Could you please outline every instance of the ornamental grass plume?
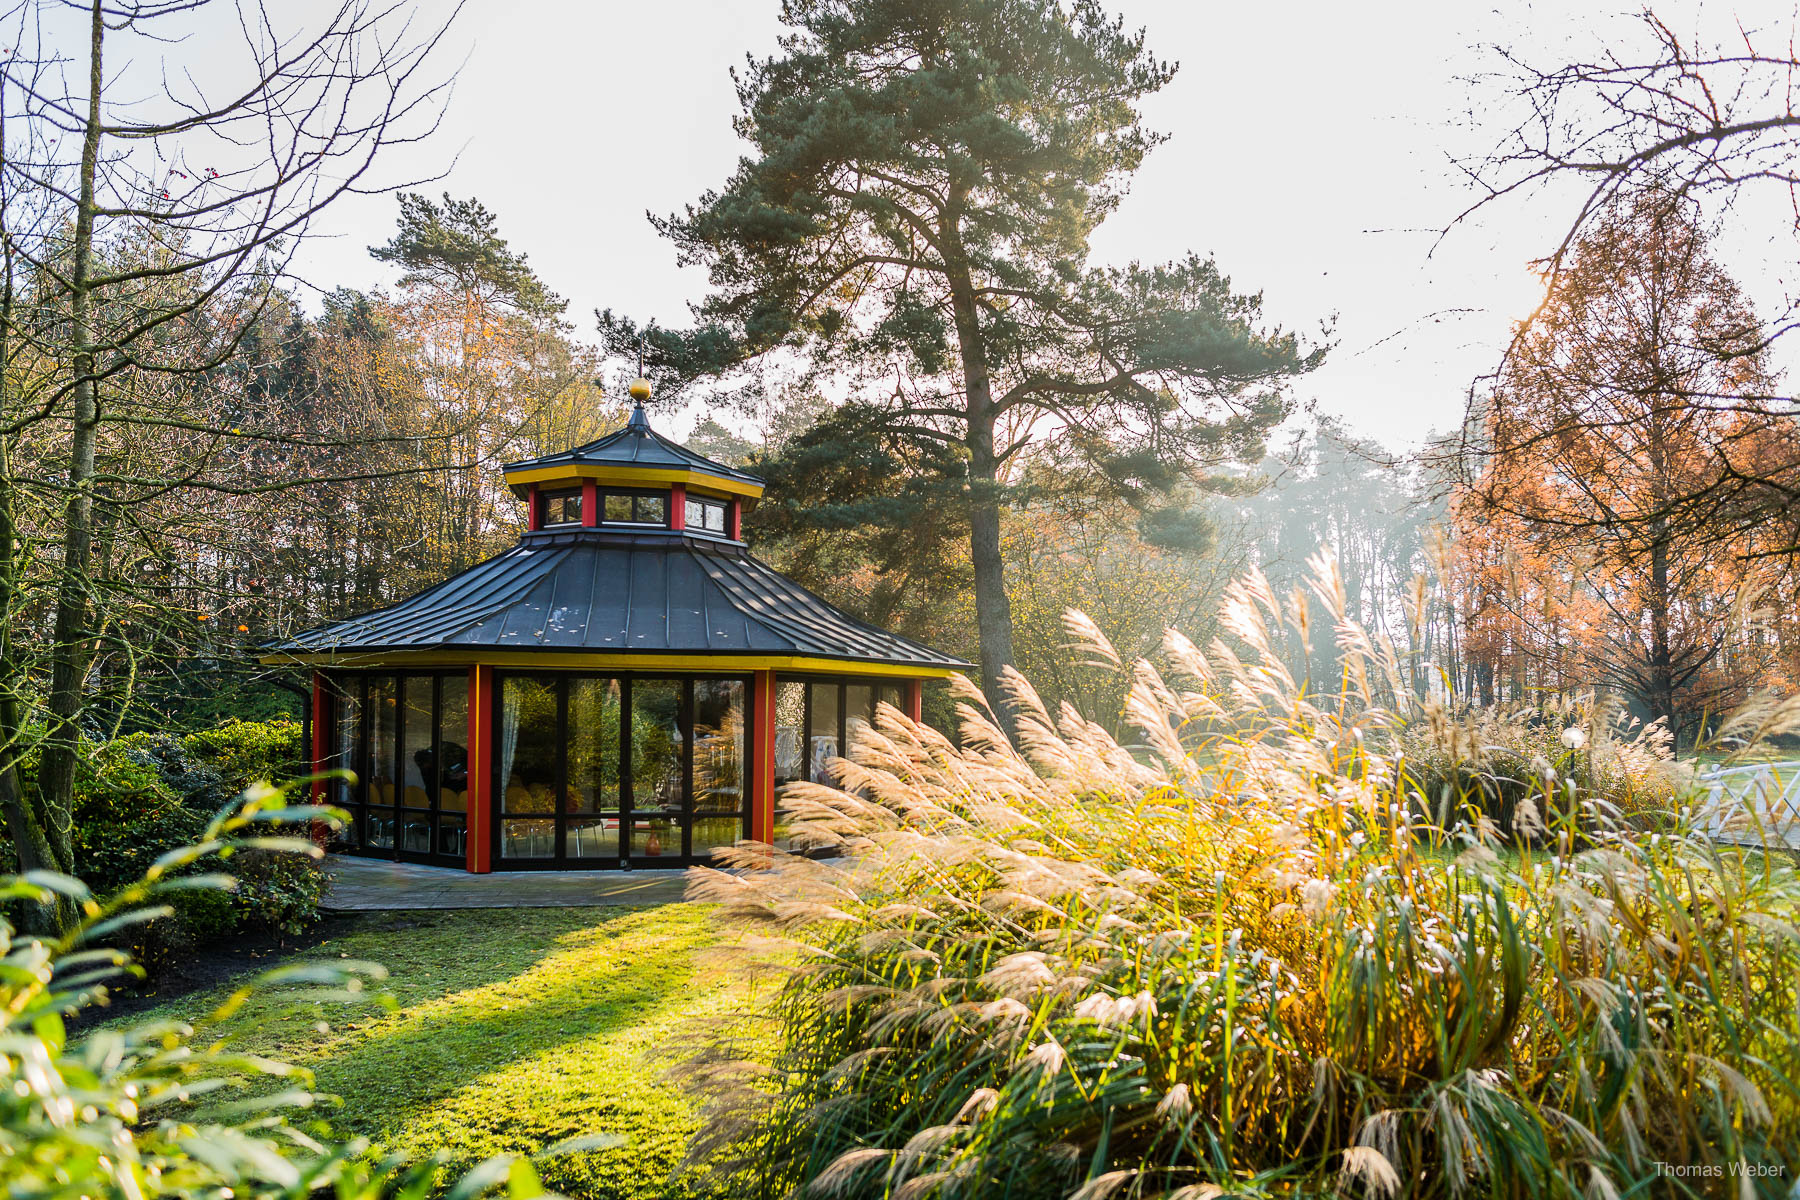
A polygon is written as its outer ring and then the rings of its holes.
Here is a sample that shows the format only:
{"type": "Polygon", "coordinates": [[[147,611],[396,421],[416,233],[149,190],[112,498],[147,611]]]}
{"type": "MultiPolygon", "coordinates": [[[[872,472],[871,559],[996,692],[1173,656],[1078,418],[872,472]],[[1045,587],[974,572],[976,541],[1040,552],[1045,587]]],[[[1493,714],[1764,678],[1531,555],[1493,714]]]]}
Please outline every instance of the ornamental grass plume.
{"type": "MultiPolygon", "coordinates": [[[[1703,1172],[1666,1176],[1659,1163],[1710,1164],[1754,1189],[1800,1169],[1800,885],[1784,856],[1714,846],[1679,825],[1646,829],[1556,757],[1514,789],[1541,827],[1512,850],[1484,805],[1480,776],[1443,770],[1426,796],[1407,757],[1434,721],[1436,743],[1478,758],[1487,735],[1464,713],[1402,713],[1393,652],[1345,619],[1329,559],[1315,585],[1345,662],[1343,695],[1305,693],[1275,657],[1272,627],[1308,620],[1255,574],[1231,589],[1225,619],[1236,641],[1201,649],[1171,632],[1160,663],[1123,664],[1141,744],[1124,746],[1067,706],[1052,715],[1022,678],[1007,679],[1019,716],[1015,749],[971,685],[960,683],[961,745],[885,706],[838,767],[841,787],[794,784],[785,795],[797,845],[834,852],[826,859],[745,843],[723,870],[696,871],[691,893],[720,903],[720,920],[780,932],[791,946],[770,1018],[779,1048],[762,1070],[734,1063],[692,1157],[734,1171],[732,1193],[751,1196],[1180,1198],[1340,1194],[1387,1197],[1704,1195],[1718,1183],[1703,1172]]],[[[1602,751],[1614,718],[1591,707],[1542,724],[1550,744],[1579,722],[1602,751]]],[[[1070,622],[1094,662],[1115,658],[1090,623],[1070,622]]]]}

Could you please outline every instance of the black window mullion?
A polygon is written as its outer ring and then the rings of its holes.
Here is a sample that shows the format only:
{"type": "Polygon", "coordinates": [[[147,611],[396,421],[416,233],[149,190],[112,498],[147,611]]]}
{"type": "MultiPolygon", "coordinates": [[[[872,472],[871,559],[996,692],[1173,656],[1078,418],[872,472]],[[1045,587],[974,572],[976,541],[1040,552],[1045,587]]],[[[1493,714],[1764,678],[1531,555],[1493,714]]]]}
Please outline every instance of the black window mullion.
{"type": "Polygon", "coordinates": [[[847,737],[848,728],[847,695],[848,684],[841,681],[837,684],[838,692],[837,717],[838,723],[838,757],[848,757],[847,737]]]}
{"type": "Polygon", "coordinates": [[[564,675],[557,678],[557,725],[558,735],[555,810],[553,817],[553,857],[559,864],[565,859],[568,765],[568,721],[570,676],[564,675]]]}
{"type": "Polygon", "coordinates": [[[351,816],[356,828],[357,850],[366,851],[369,770],[368,759],[370,740],[368,725],[369,716],[367,676],[359,675],[351,677],[351,684],[356,690],[357,701],[355,727],[351,733],[352,743],[348,751],[346,766],[355,773],[356,780],[350,791],[352,806],[351,816]]]}
{"type": "Polygon", "coordinates": [[[630,865],[634,818],[633,810],[632,729],[633,680],[629,675],[620,677],[621,691],[620,713],[619,812],[620,837],[619,848],[621,865],[630,865]]]}
{"type": "Polygon", "coordinates": [[[801,728],[801,778],[814,783],[811,775],[812,763],[812,705],[813,686],[803,675],[800,679],[802,686],[803,706],[801,728]]]}

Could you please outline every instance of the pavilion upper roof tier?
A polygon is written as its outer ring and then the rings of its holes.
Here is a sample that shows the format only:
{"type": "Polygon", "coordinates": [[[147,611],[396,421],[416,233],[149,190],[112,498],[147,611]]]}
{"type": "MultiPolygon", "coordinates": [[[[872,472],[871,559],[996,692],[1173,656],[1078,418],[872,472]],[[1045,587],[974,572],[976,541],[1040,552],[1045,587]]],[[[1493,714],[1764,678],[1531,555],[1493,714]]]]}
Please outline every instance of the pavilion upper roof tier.
{"type": "Polygon", "coordinates": [[[764,481],[746,472],[712,460],[653,431],[641,403],[635,407],[626,426],[585,445],[563,452],[507,464],[503,468],[508,485],[522,499],[532,487],[549,490],[561,483],[593,482],[640,488],[655,488],[680,483],[692,491],[740,498],[747,506],[763,495],[764,481]]]}

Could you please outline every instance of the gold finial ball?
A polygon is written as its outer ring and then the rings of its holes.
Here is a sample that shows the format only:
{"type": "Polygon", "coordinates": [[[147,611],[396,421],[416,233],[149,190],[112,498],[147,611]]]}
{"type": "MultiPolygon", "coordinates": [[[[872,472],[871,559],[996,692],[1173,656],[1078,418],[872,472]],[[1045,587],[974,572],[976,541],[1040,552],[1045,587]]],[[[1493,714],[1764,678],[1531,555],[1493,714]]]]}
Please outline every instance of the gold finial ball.
{"type": "Polygon", "coordinates": [[[636,401],[641,402],[649,399],[652,393],[652,385],[648,379],[641,376],[632,380],[628,387],[629,395],[636,401]]]}

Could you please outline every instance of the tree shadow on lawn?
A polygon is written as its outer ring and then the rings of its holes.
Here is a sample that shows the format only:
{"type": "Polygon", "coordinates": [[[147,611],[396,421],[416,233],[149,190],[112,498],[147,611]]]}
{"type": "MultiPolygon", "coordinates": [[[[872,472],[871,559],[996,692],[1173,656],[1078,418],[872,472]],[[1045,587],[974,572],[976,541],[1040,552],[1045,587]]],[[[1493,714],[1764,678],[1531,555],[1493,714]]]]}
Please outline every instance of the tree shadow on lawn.
{"type": "MultiPolygon", "coordinates": [[[[698,1121],[692,1107],[664,1074],[699,1022],[717,1028],[747,991],[743,978],[702,958],[716,940],[703,905],[673,904],[655,908],[484,910],[363,918],[355,929],[291,960],[370,959],[388,966],[394,1009],[358,1008],[326,1014],[330,1026],[322,1032],[311,1018],[278,1017],[251,1035],[244,1046],[314,1070],[317,1089],[342,1101],[321,1113],[338,1134],[368,1136],[378,1148],[414,1157],[445,1150],[455,1171],[498,1152],[531,1152],[567,1137],[602,1131],[626,1138],[620,1149],[579,1155],[545,1164],[546,1182],[570,1194],[594,1199],[690,1195],[668,1179],[698,1121]]],[[[251,1013],[279,1008],[272,998],[255,1002],[251,1013]]]]}

